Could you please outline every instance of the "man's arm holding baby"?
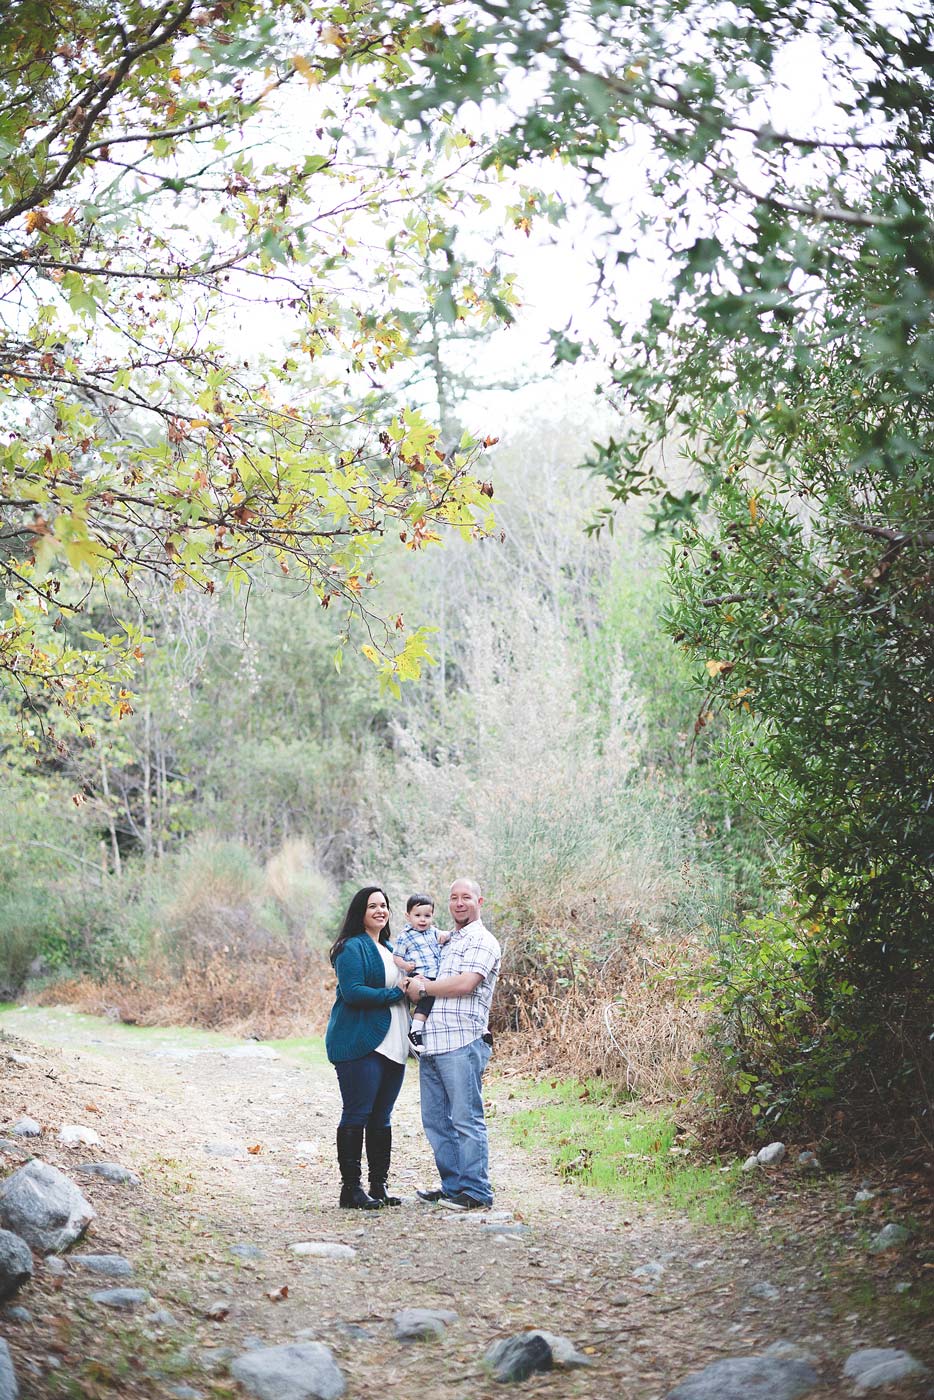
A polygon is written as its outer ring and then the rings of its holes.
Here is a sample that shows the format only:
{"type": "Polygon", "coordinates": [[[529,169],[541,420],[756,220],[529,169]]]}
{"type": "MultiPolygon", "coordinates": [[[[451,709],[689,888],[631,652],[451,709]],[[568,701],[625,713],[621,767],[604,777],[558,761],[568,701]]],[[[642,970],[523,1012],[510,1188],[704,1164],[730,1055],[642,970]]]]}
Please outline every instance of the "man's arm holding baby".
{"type": "Polygon", "coordinates": [[[483,980],[483,974],[479,972],[464,972],[442,977],[433,981],[420,977],[410,978],[405,985],[404,989],[408,998],[414,1003],[418,1002],[422,996],[428,996],[446,998],[455,998],[471,994],[483,980]]]}

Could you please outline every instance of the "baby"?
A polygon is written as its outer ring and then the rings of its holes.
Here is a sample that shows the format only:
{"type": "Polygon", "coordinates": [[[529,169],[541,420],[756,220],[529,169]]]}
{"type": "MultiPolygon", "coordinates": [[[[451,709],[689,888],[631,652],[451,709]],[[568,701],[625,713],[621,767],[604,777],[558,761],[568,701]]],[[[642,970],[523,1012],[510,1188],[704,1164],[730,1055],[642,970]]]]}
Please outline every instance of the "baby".
{"type": "MultiPolygon", "coordinates": [[[[394,941],[394,959],[404,971],[417,974],[430,980],[437,978],[442,946],[450,940],[450,933],[440,931],[433,925],[434,901],[430,896],[416,893],[411,895],[406,902],[407,919],[400,934],[394,941]]],[[[413,1052],[419,1056],[423,1050],[423,1028],[434,1003],[434,997],[424,996],[417,1003],[408,1037],[413,1052]]]]}

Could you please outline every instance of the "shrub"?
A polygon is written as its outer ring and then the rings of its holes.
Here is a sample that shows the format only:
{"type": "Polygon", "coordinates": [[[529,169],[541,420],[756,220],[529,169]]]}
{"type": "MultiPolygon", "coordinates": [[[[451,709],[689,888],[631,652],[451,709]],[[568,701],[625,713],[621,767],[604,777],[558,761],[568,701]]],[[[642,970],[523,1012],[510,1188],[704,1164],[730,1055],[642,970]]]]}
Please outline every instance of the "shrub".
{"type": "Polygon", "coordinates": [[[710,1046],[703,1056],[717,1080],[715,1103],[738,1131],[794,1131],[809,1138],[832,1132],[836,1139],[854,1139],[872,1124],[877,1134],[900,1135],[908,1122],[923,1140],[934,1142],[934,1107],[930,1088],[934,1066],[931,1007],[923,976],[894,990],[888,982],[870,990],[853,975],[851,943],[841,920],[805,917],[799,909],[791,906],[767,917],[749,917],[716,938],[707,964],[693,978],[711,1013],[710,1046]]]}
{"type": "Polygon", "coordinates": [[[31,964],[56,927],[55,912],[50,906],[45,892],[18,884],[0,891],[0,998],[9,999],[16,995],[26,981],[31,964]]]}
{"type": "Polygon", "coordinates": [[[158,950],[176,970],[205,965],[221,953],[240,963],[270,950],[277,936],[263,921],[260,913],[264,884],[262,869],[252,854],[238,842],[217,840],[207,835],[196,842],[177,860],[172,892],[159,914],[158,950]]]}
{"type": "Polygon", "coordinates": [[[264,892],[279,912],[288,936],[319,943],[326,939],[331,942],[335,907],[335,891],[331,882],[321,869],[313,846],[307,839],[295,837],[285,840],[282,845],[266,862],[264,872],[264,892]]]}

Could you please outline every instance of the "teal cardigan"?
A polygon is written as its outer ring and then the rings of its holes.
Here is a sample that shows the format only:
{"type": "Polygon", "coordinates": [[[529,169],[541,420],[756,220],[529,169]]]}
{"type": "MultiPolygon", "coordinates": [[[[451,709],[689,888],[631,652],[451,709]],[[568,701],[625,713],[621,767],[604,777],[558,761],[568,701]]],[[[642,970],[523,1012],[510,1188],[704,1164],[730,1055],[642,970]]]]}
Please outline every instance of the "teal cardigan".
{"type": "Polygon", "coordinates": [[[334,966],[338,981],[336,999],[330,1015],[325,1038],[326,1050],[330,1063],[337,1063],[365,1056],[376,1048],[388,1033],[391,1019],[390,1006],[402,1000],[405,994],[400,987],[387,987],[384,962],[372,938],[365,933],[349,938],[335,960],[334,966]]]}

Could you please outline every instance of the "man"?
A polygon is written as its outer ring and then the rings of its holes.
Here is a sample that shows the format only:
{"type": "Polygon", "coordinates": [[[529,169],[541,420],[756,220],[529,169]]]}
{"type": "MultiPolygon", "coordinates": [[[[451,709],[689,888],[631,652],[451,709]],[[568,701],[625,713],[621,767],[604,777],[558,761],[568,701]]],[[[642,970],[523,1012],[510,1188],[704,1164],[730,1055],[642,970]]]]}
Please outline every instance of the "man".
{"type": "Polygon", "coordinates": [[[436,999],[423,1031],[423,1050],[419,1061],[422,1122],[434,1154],[441,1181],[440,1189],[417,1193],[424,1199],[462,1210],[490,1207],[493,1196],[488,1174],[488,1146],[482,1096],[482,1077],[490,1057],[492,1042],[488,1032],[489,1011],[501,961],[500,945],[480,921],[481,891],[475,880],[462,878],[452,884],[448,903],[455,928],[449,942],[443,947],[437,980],[411,977],[406,985],[407,996],[415,1004],[425,994],[436,999]]]}

